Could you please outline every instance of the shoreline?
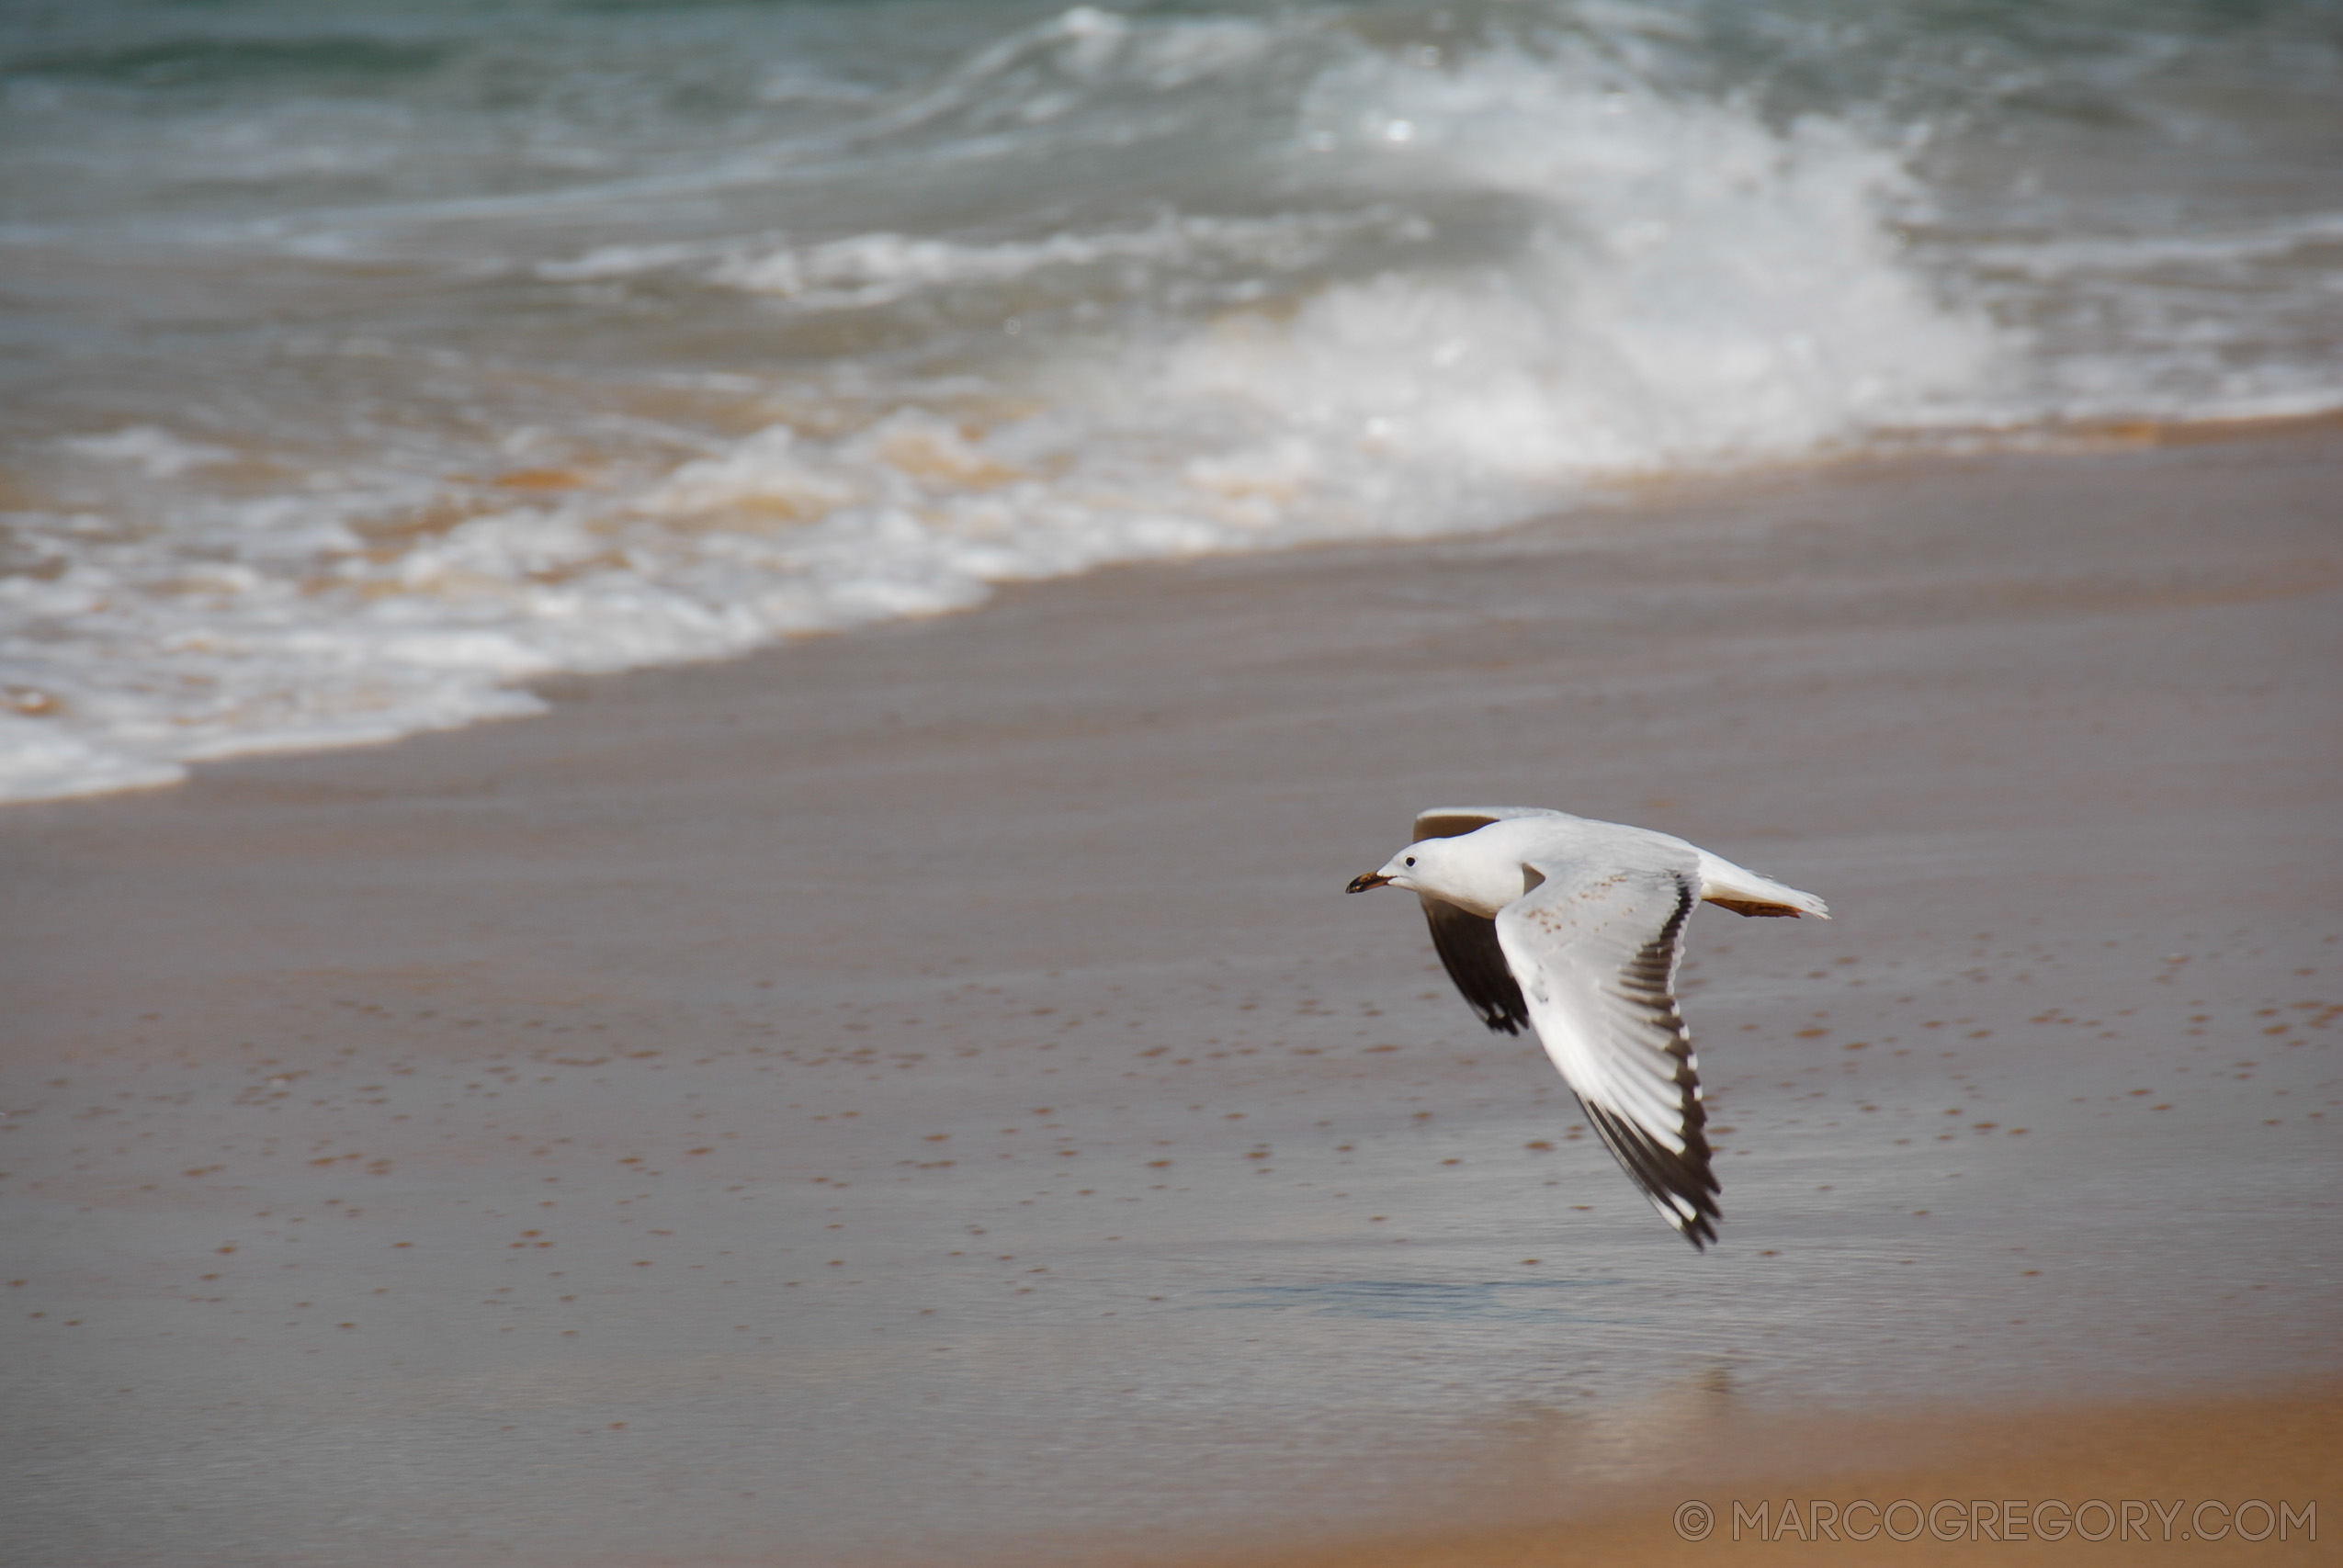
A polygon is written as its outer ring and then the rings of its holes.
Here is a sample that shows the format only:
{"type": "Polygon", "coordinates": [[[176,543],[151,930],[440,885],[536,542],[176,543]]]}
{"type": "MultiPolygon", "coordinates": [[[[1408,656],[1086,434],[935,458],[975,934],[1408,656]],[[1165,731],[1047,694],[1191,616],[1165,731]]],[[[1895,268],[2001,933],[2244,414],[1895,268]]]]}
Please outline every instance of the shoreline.
{"type": "MultiPolygon", "coordinates": [[[[1103,573],[1332,551],[1432,547],[1700,508],[1747,490],[1871,475],[1907,475],[1923,483],[1930,471],[1984,461],[2086,458],[2190,446],[2328,438],[2343,427],[2343,408],[2295,414],[2206,416],[2175,420],[2096,420],[2016,428],[1980,427],[1972,433],[1941,430],[1913,442],[1819,451],[1750,464],[1593,479],[1564,509],[1486,527],[1406,536],[1365,536],[1305,540],[1247,550],[1114,560],[1061,576],[989,581],[979,600],[963,606],[806,632],[786,633],[736,653],[600,671],[558,671],[510,682],[504,689],[549,704],[580,684],[785,655],[795,648],[887,627],[983,612],[1004,592],[1081,581],[1103,573]]],[[[105,785],[71,793],[0,799],[0,814],[13,807],[99,799],[181,787],[202,770],[252,761],[372,750],[416,739],[547,716],[542,711],[474,716],[449,726],[359,739],[287,743],[265,741],[173,761],[184,772],[175,779],[105,785]]]]}
{"type": "MultiPolygon", "coordinates": [[[[0,1554],[63,1564],[884,1562],[1068,1557],[1117,1539],[1170,1561],[1316,1561],[1366,1535],[1437,1562],[1440,1541],[1598,1515],[1622,1470],[1751,1443],[1785,1452],[1782,1413],[1817,1409],[1811,1475],[1910,1438],[1916,1473],[1984,1474],[1998,1412],[2070,1435],[2111,1407],[2215,1410],[2213,1389],[2333,1383],[2343,1226],[2335,1224],[2337,695],[2343,442],[2326,431],[2086,457],[1993,457],[1732,482],[1488,535],[1148,564],[1001,590],[982,614],[894,623],[724,662],[552,682],[549,716],[350,750],[209,763],[187,785],[1,811],[0,1210],[17,1240],[0,1337],[22,1419],[0,1454],[32,1502],[0,1528],[0,1554]],[[1697,916],[1683,981],[1726,1188],[1723,1247],[1692,1256],[1588,1142],[1534,1045],[1486,1035],[1448,991],[1409,906],[1340,894],[1426,803],[1512,799],[1664,828],[1830,898],[1830,924],[1697,916]]],[[[2221,1420],[2223,1453],[2258,1454],[2258,1401],[2221,1420]]],[[[1668,1524],[1643,1514],[1617,1525],[1623,1555],[1668,1524]]]]}

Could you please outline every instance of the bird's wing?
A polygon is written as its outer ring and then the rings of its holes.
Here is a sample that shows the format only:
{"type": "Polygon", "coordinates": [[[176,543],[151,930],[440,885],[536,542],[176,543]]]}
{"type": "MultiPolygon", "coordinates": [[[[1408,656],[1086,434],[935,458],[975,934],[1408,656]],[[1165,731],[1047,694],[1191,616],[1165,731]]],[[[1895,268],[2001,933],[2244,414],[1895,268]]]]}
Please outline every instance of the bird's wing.
{"type": "Polygon", "coordinates": [[[1559,815],[1550,808],[1507,807],[1453,807],[1432,808],[1419,813],[1414,821],[1410,842],[1420,842],[1429,839],[1462,836],[1495,821],[1518,818],[1559,815]]]}
{"type": "MultiPolygon", "coordinates": [[[[1491,1031],[1515,1034],[1529,1019],[1521,991],[1498,941],[1494,921],[1430,896],[1419,895],[1435,948],[1457,988],[1491,1031]]],[[[1410,842],[1463,836],[1498,820],[1554,814],[1546,807],[1435,807],[1419,813],[1413,824],[1410,842]]]]}
{"type": "Polygon", "coordinates": [[[1495,921],[1430,896],[1419,895],[1434,945],[1453,981],[1489,1030],[1512,1034],[1531,1020],[1524,998],[1499,940],[1495,921]]]}
{"type": "Polygon", "coordinates": [[[1496,916],[1495,931],[1542,1042],[1605,1144],[1664,1219],[1697,1248],[1715,1239],[1714,1222],[1721,1218],[1692,1043],[1672,990],[1685,928],[1700,887],[1695,865],[1662,863],[1624,869],[1579,863],[1530,864],[1545,879],[1496,916]]]}

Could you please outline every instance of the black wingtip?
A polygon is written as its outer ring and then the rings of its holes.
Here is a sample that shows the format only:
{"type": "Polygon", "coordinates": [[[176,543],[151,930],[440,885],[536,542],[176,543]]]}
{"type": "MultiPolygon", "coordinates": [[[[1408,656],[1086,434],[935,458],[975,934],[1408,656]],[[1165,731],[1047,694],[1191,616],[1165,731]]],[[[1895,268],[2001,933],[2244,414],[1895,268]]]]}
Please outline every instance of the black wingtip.
{"type": "Polygon", "coordinates": [[[1684,1129],[1686,1146],[1681,1153],[1665,1148],[1630,1123],[1580,1100],[1588,1120],[1619,1164],[1666,1222],[1699,1251],[1716,1239],[1714,1224],[1723,1218],[1716,1199],[1721,1190],[1711,1164],[1712,1153],[1700,1131],[1703,1119],[1698,1100],[1689,1102],[1684,1129]]]}

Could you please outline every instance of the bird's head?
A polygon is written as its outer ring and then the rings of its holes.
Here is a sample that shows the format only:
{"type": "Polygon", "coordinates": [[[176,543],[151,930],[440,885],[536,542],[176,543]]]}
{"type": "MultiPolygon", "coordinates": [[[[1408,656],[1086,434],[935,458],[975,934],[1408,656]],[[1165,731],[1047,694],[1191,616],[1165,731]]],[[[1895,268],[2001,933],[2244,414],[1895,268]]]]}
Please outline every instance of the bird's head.
{"type": "Polygon", "coordinates": [[[1386,886],[1396,886],[1410,891],[1438,893],[1441,889],[1441,878],[1449,847],[1442,840],[1427,840],[1409,846],[1377,870],[1353,878],[1347,886],[1346,892],[1353,894],[1386,886]]]}

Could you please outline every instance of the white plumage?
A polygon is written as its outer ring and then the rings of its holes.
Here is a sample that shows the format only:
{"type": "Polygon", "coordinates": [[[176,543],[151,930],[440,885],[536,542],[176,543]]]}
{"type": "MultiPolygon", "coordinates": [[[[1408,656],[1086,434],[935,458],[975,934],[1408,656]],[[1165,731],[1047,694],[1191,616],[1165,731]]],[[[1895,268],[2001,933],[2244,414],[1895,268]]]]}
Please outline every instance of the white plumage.
{"type": "Polygon", "coordinates": [[[1707,900],[1749,916],[1828,916],[1823,900],[1744,869],[1670,835],[1538,808],[1489,807],[1428,810],[1415,819],[1415,841],[1380,869],[1353,880],[1351,893],[1389,884],[1419,893],[1437,950],[1459,989],[1490,1029],[1511,1033],[1529,1022],[1604,1143],[1663,1218],[1697,1248],[1715,1239],[1719,1187],[1711,1166],[1694,1054],[1673,990],[1692,905],[1707,900]]]}

